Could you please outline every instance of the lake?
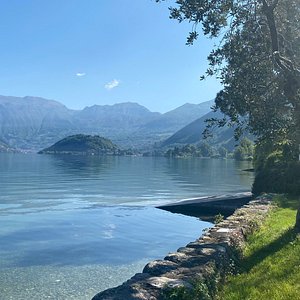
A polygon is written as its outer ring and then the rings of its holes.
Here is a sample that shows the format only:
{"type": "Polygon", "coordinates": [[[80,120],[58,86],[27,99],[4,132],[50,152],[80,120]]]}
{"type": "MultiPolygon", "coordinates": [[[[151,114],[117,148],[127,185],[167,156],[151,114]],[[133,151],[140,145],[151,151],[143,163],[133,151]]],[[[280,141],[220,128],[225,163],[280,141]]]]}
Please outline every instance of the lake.
{"type": "Polygon", "coordinates": [[[212,195],[241,192],[250,190],[253,179],[253,174],[242,170],[252,167],[249,162],[237,162],[233,160],[203,159],[199,158],[187,159],[173,159],[150,157],[111,157],[63,156],[12,154],[0,154],[0,299],[20,299],[24,300],[53,299],[89,299],[98,292],[117,285],[128,279],[137,272],[141,272],[147,262],[154,259],[161,259],[168,253],[198,238],[204,229],[212,225],[195,218],[156,209],[157,205],[184,199],[212,195]]]}

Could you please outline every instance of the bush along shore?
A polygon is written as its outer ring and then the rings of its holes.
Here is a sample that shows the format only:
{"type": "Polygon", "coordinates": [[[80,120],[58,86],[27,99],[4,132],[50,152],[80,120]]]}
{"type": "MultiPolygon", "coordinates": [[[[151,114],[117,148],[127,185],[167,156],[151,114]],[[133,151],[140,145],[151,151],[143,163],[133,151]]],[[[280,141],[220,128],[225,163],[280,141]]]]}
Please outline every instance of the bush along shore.
{"type": "MultiPolygon", "coordinates": [[[[151,262],[146,265],[142,273],[138,273],[126,282],[119,286],[102,292],[93,297],[93,300],[102,300],[141,299],[145,300],[166,299],[221,299],[227,292],[223,285],[227,282],[228,274],[236,274],[242,270],[244,251],[247,247],[247,241],[252,234],[258,230],[269,216],[273,214],[274,206],[270,195],[265,194],[251,201],[246,205],[235,211],[235,213],[226,219],[218,218],[220,222],[210,229],[206,231],[202,237],[177,250],[177,252],[168,254],[163,260],[156,260],[151,262]]],[[[247,299],[247,297],[237,298],[231,298],[229,294],[228,299],[247,299]]]]}

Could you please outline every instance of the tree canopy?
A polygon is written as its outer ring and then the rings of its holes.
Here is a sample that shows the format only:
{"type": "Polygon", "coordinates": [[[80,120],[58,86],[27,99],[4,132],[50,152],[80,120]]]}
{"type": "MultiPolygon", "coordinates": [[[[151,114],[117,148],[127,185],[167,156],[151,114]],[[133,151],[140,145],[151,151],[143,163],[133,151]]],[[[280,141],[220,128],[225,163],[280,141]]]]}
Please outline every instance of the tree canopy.
{"type": "MultiPolygon", "coordinates": [[[[300,142],[300,9],[300,0],[208,0],[176,0],[170,10],[170,18],[175,19],[181,22],[186,20],[192,23],[192,29],[187,38],[187,44],[191,46],[197,39],[200,31],[210,37],[219,37],[221,43],[213,49],[208,57],[209,67],[204,77],[214,75],[218,77],[223,85],[223,90],[218,93],[215,103],[215,110],[220,109],[230,120],[218,120],[219,125],[223,125],[227,122],[236,125],[236,134],[239,135],[245,128],[256,135],[259,143],[272,143],[276,146],[284,141],[292,148],[293,155],[296,159],[300,142]]],[[[209,120],[215,123],[217,120],[209,120]]]]}
{"type": "MultiPolygon", "coordinates": [[[[298,161],[300,145],[300,0],[179,0],[170,2],[174,5],[170,9],[170,18],[180,22],[187,21],[192,24],[192,29],[187,38],[187,45],[192,45],[197,39],[200,32],[211,38],[218,38],[219,44],[208,55],[209,67],[202,79],[208,76],[216,76],[224,87],[216,96],[214,110],[220,110],[227,117],[221,120],[209,119],[208,127],[214,125],[223,126],[228,123],[236,126],[236,136],[240,135],[245,129],[256,135],[256,180],[260,178],[264,181],[270,172],[275,176],[282,174],[281,180],[270,180],[271,191],[276,181],[276,189],[284,192],[292,190],[300,195],[300,165],[298,161]],[[292,166],[294,171],[292,189],[290,180],[286,179],[291,172],[285,171],[292,166]]],[[[258,191],[265,184],[255,183],[258,191]]],[[[299,210],[298,226],[300,230],[300,210],[299,210]]],[[[155,0],[159,2],[166,0],[155,0]]]]}

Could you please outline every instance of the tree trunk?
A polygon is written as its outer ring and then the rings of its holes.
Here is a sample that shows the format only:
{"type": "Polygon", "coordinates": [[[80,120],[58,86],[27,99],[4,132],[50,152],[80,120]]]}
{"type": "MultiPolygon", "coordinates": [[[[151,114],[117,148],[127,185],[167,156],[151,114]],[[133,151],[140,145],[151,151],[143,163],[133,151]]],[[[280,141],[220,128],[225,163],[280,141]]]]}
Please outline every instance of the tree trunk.
{"type": "Polygon", "coordinates": [[[296,219],[295,228],[296,232],[300,233],[300,205],[297,212],[296,219]]]}
{"type": "MultiPolygon", "coordinates": [[[[299,100],[300,78],[300,72],[296,64],[288,58],[284,57],[280,50],[278,37],[277,24],[276,24],[274,11],[279,3],[279,0],[269,1],[265,0],[261,0],[263,7],[264,13],[267,19],[268,26],[270,31],[270,35],[273,57],[277,65],[284,73],[286,77],[286,82],[285,86],[284,91],[285,96],[289,99],[294,109],[294,128],[292,131],[293,136],[291,138],[295,144],[296,156],[296,160],[300,160],[300,104],[299,100]]],[[[300,197],[299,200],[299,206],[297,212],[295,227],[295,230],[300,233],[300,197]]]]}

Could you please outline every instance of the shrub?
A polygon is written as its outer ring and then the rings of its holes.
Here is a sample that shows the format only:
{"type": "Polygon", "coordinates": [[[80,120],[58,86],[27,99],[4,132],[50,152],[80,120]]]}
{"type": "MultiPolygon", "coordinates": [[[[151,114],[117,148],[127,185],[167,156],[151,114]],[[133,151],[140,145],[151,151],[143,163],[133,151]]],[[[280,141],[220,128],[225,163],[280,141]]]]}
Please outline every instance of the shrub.
{"type": "Polygon", "coordinates": [[[224,220],[224,216],[223,215],[219,213],[220,214],[215,215],[214,220],[214,224],[218,224],[222,222],[224,220]]]}
{"type": "Polygon", "coordinates": [[[265,165],[257,170],[253,186],[252,191],[255,195],[259,194],[263,192],[286,193],[290,194],[299,195],[300,193],[300,162],[290,162],[288,163],[276,160],[274,156],[270,156],[270,158],[265,165]]]}

